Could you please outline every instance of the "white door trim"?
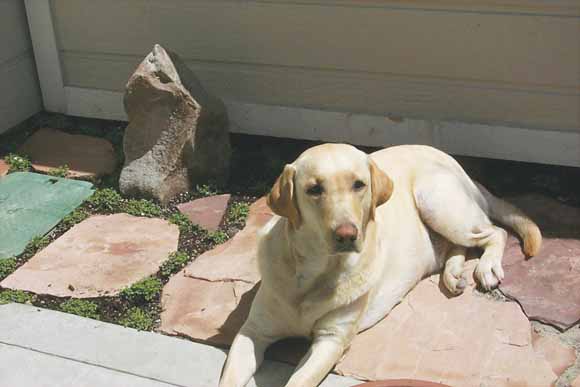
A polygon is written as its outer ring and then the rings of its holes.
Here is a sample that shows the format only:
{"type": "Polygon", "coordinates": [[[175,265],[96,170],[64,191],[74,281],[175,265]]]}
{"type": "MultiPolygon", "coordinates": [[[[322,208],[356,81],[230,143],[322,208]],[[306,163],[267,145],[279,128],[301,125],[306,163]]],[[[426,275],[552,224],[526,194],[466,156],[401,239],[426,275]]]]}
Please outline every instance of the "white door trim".
{"type": "Polygon", "coordinates": [[[44,107],[48,111],[64,113],[66,109],[66,99],[59,52],[56,40],[51,9],[50,0],[25,0],[25,4],[29,27],[40,85],[43,99],[44,107]]]}

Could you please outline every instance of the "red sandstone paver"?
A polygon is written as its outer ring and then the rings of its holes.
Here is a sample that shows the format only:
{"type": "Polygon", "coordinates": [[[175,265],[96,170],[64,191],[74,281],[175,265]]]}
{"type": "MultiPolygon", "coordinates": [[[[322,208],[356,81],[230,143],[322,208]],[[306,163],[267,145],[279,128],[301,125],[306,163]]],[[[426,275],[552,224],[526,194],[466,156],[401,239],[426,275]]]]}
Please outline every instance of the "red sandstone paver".
{"type": "Polygon", "coordinates": [[[85,298],[116,295],[124,288],[158,271],[159,267],[178,246],[179,231],[177,226],[160,219],[141,218],[125,214],[115,214],[106,216],[98,215],[81,222],[37,254],[15,272],[0,283],[0,287],[21,290],[61,297],[69,297],[85,298]]]}
{"type": "Polygon", "coordinates": [[[526,261],[521,249],[520,244],[514,237],[510,237],[504,255],[505,280],[500,284],[500,290],[509,297],[518,301],[529,318],[547,323],[564,330],[580,320],[580,292],[571,290],[580,288],[580,209],[567,206],[552,199],[534,195],[529,195],[511,201],[531,216],[539,225],[544,235],[542,247],[538,255],[526,261]]]}
{"type": "Polygon", "coordinates": [[[161,324],[160,330],[169,334],[183,335],[220,346],[229,345],[246,317],[259,280],[255,258],[256,250],[256,231],[267,223],[273,215],[264,198],[251,205],[245,228],[227,242],[203,254],[178,274],[171,278],[163,290],[161,324]]]}
{"type": "Polygon", "coordinates": [[[551,336],[542,336],[533,330],[532,333],[532,344],[537,353],[540,353],[550,364],[555,374],[560,375],[569,367],[575,363],[576,359],[576,354],[574,348],[568,346],[562,343],[557,337],[551,336]]]}
{"type": "Polygon", "coordinates": [[[249,214],[246,223],[246,227],[225,243],[203,254],[185,269],[185,274],[187,277],[203,279],[209,281],[229,281],[234,280],[254,284],[259,281],[259,275],[257,271],[256,254],[257,245],[256,240],[258,230],[270,220],[273,215],[266,203],[266,199],[262,198],[250,206],[249,214]]]}
{"type": "Polygon", "coordinates": [[[52,129],[40,129],[24,143],[18,152],[30,157],[34,170],[46,172],[64,165],[69,166],[69,177],[93,177],[113,173],[117,164],[117,159],[112,144],[105,139],[83,135],[74,135],[52,129]]]}
{"type": "MultiPolygon", "coordinates": [[[[448,299],[439,289],[439,276],[434,276],[421,282],[390,315],[374,327],[356,337],[350,350],[336,368],[339,373],[345,375],[361,376],[373,380],[400,378],[413,378],[445,383],[454,386],[502,386],[525,385],[532,381],[538,385],[550,385],[557,377],[543,356],[535,352],[532,345],[530,324],[516,303],[497,302],[473,292],[473,280],[465,293],[455,298],[448,299]]],[[[467,266],[471,277],[475,261],[470,261],[467,266]]]]}
{"type": "Polygon", "coordinates": [[[228,203],[231,195],[227,194],[223,194],[194,200],[190,202],[181,204],[177,206],[180,212],[184,214],[192,223],[198,225],[207,230],[211,231],[215,231],[218,229],[227,210],[228,203]]]}
{"type": "Polygon", "coordinates": [[[511,237],[506,248],[504,269],[506,276],[500,287],[501,291],[509,297],[517,300],[520,304],[529,318],[553,325],[561,329],[565,329],[573,325],[580,320],[580,291],[573,291],[573,289],[580,289],[580,240],[544,238],[542,249],[536,257],[526,260],[521,252],[519,242],[511,237]]]}
{"type": "Polygon", "coordinates": [[[8,172],[10,168],[10,167],[4,160],[0,159],[0,177],[1,177],[5,176],[8,172]]]}
{"type": "Polygon", "coordinates": [[[227,282],[222,281],[214,282],[192,279],[186,276],[183,270],[171,278],[163,290],[161,322],[160,330],[168,334],[189,337],[222,347],[230,345],[237,332],[247,317],[251,302],[258,286],[239,281],[227,282]]]}

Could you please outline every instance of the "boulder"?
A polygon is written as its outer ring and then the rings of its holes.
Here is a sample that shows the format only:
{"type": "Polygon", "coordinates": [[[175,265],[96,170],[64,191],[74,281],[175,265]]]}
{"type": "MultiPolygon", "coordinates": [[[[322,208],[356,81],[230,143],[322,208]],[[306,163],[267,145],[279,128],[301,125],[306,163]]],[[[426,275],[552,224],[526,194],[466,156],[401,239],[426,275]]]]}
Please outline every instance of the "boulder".
{"type": "Polygon", "coordinates": [[[139,66],[128,82],[124,99],[125,107],[129,120],[124,139],[125,164],[120,177],[120,188],[124,195],[153,198],[165,203],[179,193],[187,191],[197,182],[212,180],[222,184],[228,177],[230,150],[227,115],[223,103],[206,92],[191,70],[174,54],[170,54],[157,44],[153,50],[139,66]]]}

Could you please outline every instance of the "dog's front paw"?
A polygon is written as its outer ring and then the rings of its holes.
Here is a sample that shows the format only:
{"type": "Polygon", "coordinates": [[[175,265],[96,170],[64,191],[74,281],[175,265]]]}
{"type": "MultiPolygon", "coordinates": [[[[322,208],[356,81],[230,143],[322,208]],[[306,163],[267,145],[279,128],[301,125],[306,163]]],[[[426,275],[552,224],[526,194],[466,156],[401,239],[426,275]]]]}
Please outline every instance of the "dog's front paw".
{"type": "Polygon", "coordinates": [[[476,280],[483,289],[489,291],[497,287],[504,277],[504,272],[502,267],[501,262],[489,262],[484,260],[480,260],[476,267],[474,274],[476,280]]]}
{"type": "Polygon", "coordinates": [[[467,281],[463,276],[461,268],[447,266],[444,271],[443,276],[443,282],[445,286],[449,291],[453,295],[457,296],[463,293],[467,285],[467,281]]]}

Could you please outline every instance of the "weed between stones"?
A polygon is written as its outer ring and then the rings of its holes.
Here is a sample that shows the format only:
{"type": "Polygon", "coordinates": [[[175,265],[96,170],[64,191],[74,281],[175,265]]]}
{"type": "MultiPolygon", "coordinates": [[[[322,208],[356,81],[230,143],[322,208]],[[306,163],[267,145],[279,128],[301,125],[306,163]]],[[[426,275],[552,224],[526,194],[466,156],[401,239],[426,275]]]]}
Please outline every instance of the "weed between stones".
{"type": "Polygon", "coordinates": [[[32,239],[27,246],[24,251],[24,255],[28,256],[32,256],[33,255],[44,248],[45,247],[50,243],[50,240],[46,237],[41,236],[37,236],[32,239]]]}
{"type": "Polygon", "coordinates": [[[224,243],[229,239],[229,235],[223,231],[217,231],[213,232],[209,232],[207,235],[207,239],[212,243],[216,245],[224,243]]]}
{"type": "Polygon", "coordinates": [[[160,206],[152,201],[144,199],[124,199],[118,192],[111,188],[97,189],[94,194],[88,199],[88,206],[93,212],[110,214],[115,213],[124,212],[134,216],[151,217],[160,217],[162,214],[162,210],[160,206]]]}
{"type": "Polygon", "coordinates": [[[228,214],[228,220],[233,223],[240,223],[244,222],[247,217],[249,213],[249,206],[247,203],[239,202],[240,203],[235,203],[231,205],[228,214]]]}
{"type": "Polygon", "coordinates": [[[204,184],[200,185],[197,185],[196,188],[197,193],[202,197],[212,196],[218,194],[218,190],[216,186],[212,184],[204,184]]]}
{"type": "Polygon", "coordinates": [[[138,200],[134,199],[131,199],[124,202],[123,211],[131,215],[146,217],[158,217],[162,215],[162,211],[160,207],[156,204],[150,201],[143,199],[138,200]]]}
{"type": "Polygon", "coordinates": [[[95,302],[86,300],[76,299],[70,299],[60,304],[60,310],[64,312],[98,320],[100,320],[99,307],[95,302]]]}
{"type": "Polygon", "coordinates": [[[4,161],[8,164],[10,168],[8,172],[10,173],[17,172],[25,172],[30,170],[32,166],[30,161],[27,157],[11,153],[4,157],[4,161]]]}
{"type": "Polygon", "coordinates": [[[193,229],[198,229],[198,227],[192,223],[191,222],[185,215],[180,212],[176,212],[169,217],[169,222],[178,226],[180,230],[180,232],[187,232],[195,230],[193,229]]]}
{"type": "Polygon", "coordinates": [[[15,303],[26,303],[30,304],[35,300],[36,296],[33,294],[18,290],[12,290],[8,289],[0,293],[0,305],[14,302],[15,303]]]}
{"type": "Polygon", "coordinates": [[[111,213],[120,212],[123,199],[119,193],[113,189],[109,188],[105,188],[103,189],[97,189],[94,193],[87,201],[88,206],[93,212],[104,213],[111,213]]]}
{"type": "Polygon", "coordinates": [[[77,208],[77,209],[65,217],[61,222],[62,227],[64,227],[68,229],[77,224],[88,218],[90,214],[86,209],[82,208],[77,208]]]}
{"type": "Polygon", "coordinates": [[[48,175],[56,177],[65,178],[67,177],[69,172],[69,168],[68,165],[65,165],[52,169],[47,173],[48,175]]]}
{"type": "Polygon", "coordinates": [[[177,251],[171,254],[166,262],[161,266],[160,271],[160,275],[165,278],[169,278],[172,275],[176,273],[186,266],[186,264],[190,261],[190,257],[184,252],[177,251]]]}
{"type": "Polygon", "coordinates": [[[120,318],[119,322],[121,325],[139,330],[151,330],[153,327],[155,322],[153,317],[150,312],[137,307],[132,307],[120,318]]]}
{"type": "Polygon", "coordinates": [[[121,298],[135,304],[141,304],[151,302],[159,297],[163,286],[163,284],[160,279],[154,278],[147,278],[134,284],[129,287],[122,290],[120,294],[121,298]]]}
{"type": "Polygon", "coordinates": [[[0,281],[2,280],[12,273],[17,269],[18,265],[16,258],[10,258],[6,259],[0,260],[0,281]]]}

